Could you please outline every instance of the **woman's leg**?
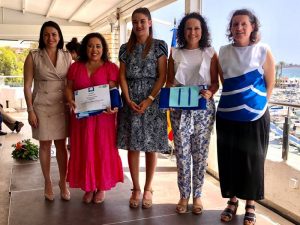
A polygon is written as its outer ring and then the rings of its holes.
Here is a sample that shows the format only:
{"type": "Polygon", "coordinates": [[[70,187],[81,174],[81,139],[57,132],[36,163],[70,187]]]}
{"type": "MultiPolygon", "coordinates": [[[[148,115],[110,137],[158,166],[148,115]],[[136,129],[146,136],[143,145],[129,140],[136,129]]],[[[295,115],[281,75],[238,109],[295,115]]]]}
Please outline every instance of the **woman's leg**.
{"type": "MultiPolygon", "coordinates": [[[[153,178],[155,171],[157,163],[157,153],[153,152],[147,152],[146,154],[145,152],[146,172],[146,178],[145,183],[144,190],[151,191],[152,191],[152,184],[153,178]]],[[[144,197],[146,197],[146,200],[149,196],[151,199],[152,195],[151,193],[144,193],[144,197]]]]}
{"type": "Polygon", "coordinates": [[[14,131],[15,126],[17,121],[8,114],[0,107],[0,113],[1,111],[3,121],[8,128],[12,131],[14,131]]]}
{"type": "Polygon", "coordinates": [[[133,185],[133,189],[136,190],[140,190],[139,177],[139,162],[140,152],[138,151],[130,151],[129,149],[128,154],[128,161],[130,173],[132,179],[133,185]]]}
{"type": "Polygon", "coordinates": [[[51,149],[51,145],[52,141],[40,141],[39,143],[40,147],[39,152],[39,158],[43,175],[44,176],[45,184],[44,192],[46,199],[51,200],[55,199],[54,198],[54,194],[52,188],[52,182],[50,174],[50,167],[51,149]]]}
{"type": "Polygon", "coordinates": [[[177,182],[180,194],[180,199],[176,207],[176,212],[180,214],[182,213],[186,213],[188,209],[188,204],[191,191],[191,152],[190,137],[186,137],[183,141],[180,146],[177,144],[175,144],[176,157],[177,169],[177,182]]]}
{"type": "Polygon", "coordinates": [[[191,124],[191,116],[190,111],[181,111],[177,111],[171,112],[171,119],[174,138],[175,151],[177,167],[177,181],[180,194],[180,199],[188,199],[190,195],[191,191],[191,142],[190,138],[193,131],[191,124]]]}
{"type": "Polygon", "coordinates": [[[149,152],[145,153],[146,172],[146,178],[145,182],[143,198],[142,203],[142,207],[145,209],[152,207],[152,196],[153,192],[152,187],[152,183],[156,167],[157,161],[157,153],[153,152],[149,152]]]}
{"type": "Polygon", "coordinates": [[[222,212],[220,217],[221,221],[226,222],[227,222],[231,221],[236,214],[236,213],[238,206],[239,203],[237,198],[235,196],[231,198],[230,198],[227,203],[227,207],[222,211],[224,212],[222,212]]]}
{"type": "Polygon", "coordinates": [[[211,133],[215,119],[215,106],[213,101],[209,101],[207,104],[207,110],[202,110],[192,111],[193,123],[194,128],[194,132],[191,138],[191,148],[193,163],[193,212],[196,214],[201,214],[203,206],[201,201],[202,189],[204,182],[204,178],[207,164],[207,160],[209,148],[211,133]]]}
{"type": "Polygon", "coordinates": [[[128,150],[128,161],[130,173],[132,180],[133,186],[132,190],[132,194],[129,201],[129,206],[132,208],[137,208],[139,205],[140,193],[141,193],[139,181],[139,162],[140,152],[138,151],[134,151],[128,150]]]}
{"type": "Polygon", "coordinates": [[[256,221],[255,208],[255,201],[253,200],[248,200],[246,201],[245,212],[244,221],[244,225],[254,225],[256,221]]]}
{"type": "Polygon", "coordinates": [[[61,190],[61,195],[62,199],[67,200],[71,199],[70,198],[70,194],[69,191],[67,187],[66,180],[67,169],[68,159],[68,155],[66,145],[66,139],[63,139],[59,140],[55,140],[54,142],[56,149],[56,156],[59,169],[60,178],[59,182],[59,186],[61,190]]]}
{"type": "Polygon", "coordinates": [[[157,153],[153,152],[147,152],[146,154],[145,152],[146,168],[146,178],[145,183],[144,190],[152,190],[152,184],[153,178],[155,171],[157,163],[157,153]]]}
{"type": "Polygon", "coordinates": [[[176,206],[176,212],[180,214],[182,213],[186,213],[188,209],[188,203],[191,191],[191,143],[190,137],[193,132],[191,125],[191,116],[189,111],[180,111],[179,110],[171,112],[171,119],[174,138],[175,151],[177,167],[177,182],[180,194],[180,199],[176,206]]]}
{"type": "Polygon", "coordinates": [[[68,157],[66,145],[66,139],[62,139],[60,140],[55,140],[54,142],[56,149],[56,156],[59,169],[60,178],[60,182],[63,186],[66,182],[66,177],[67,169],[68,157]]]}

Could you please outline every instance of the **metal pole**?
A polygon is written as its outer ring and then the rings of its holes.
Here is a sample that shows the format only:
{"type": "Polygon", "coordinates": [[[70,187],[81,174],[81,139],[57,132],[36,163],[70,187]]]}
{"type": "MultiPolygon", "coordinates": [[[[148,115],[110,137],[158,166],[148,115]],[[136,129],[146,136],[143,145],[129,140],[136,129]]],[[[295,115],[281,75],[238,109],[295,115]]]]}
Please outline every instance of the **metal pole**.
{"type": "Polygon", "coordinates": [[[283,160],[287,160],[288,156],[289,146],[289,126],[290,128],[289,121],[289,106],[288,108],[287,117],[286,115],[283,129],[283,135],[282,152],[282,158],[283,160]]]}

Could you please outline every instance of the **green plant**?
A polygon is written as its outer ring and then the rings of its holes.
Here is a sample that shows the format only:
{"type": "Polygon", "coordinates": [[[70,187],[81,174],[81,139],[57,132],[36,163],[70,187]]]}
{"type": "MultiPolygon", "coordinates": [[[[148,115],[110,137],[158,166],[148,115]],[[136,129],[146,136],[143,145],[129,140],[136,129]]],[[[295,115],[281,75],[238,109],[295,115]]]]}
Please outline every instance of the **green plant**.
{"type": "Polygon", "coordinates": [[[30,139],[26,139],[16,143],[11,146],[15,149],[12,152],[12,157],[15,159],[35,160],[39,159],[38,158],[38,147],[36,144],[32,143],[30,139]]]}

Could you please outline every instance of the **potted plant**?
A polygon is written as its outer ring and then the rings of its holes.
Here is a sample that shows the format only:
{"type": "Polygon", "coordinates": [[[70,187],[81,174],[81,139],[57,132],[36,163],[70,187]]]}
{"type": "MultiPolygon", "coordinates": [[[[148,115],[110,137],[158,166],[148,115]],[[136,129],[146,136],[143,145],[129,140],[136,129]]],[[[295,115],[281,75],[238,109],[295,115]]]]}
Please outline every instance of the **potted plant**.
{"type": "Polygon", "coordinates": [[[32,143],[30,139],[26,139],[16,143],[11,146],[15,149],[12,152],[12,157],[15,159],[34,160],[37,160],[38,158],[38,147],[36,144],[32,143]]]}

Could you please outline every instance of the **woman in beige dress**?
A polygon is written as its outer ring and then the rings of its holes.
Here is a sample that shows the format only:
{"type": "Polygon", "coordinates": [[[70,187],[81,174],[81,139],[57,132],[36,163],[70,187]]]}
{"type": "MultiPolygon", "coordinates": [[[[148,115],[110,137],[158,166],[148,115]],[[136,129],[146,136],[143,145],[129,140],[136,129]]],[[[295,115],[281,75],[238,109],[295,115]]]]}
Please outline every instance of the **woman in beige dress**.
{"type": "Polygon", "coordinates": [[[44,195],[46,200],[53,201],[54,197],[50,172],[51,145],[53,139],[56,149],[56,156],[58,164],[60,176],[59,185],[61,192],[61,199],[66,200],[70,200],[70,193],[66,184],[66,176],[68,157],[67,158],[66,139],[68,132],[68,111],[64,97],[64,91],[66,84],[66,75],[71,62],[71,54],[62,50],[64,41],[60,27],[54,21],[48,21],[43,24],[40,33],[38,50],[31,50],[25,61],[24,68],[24,92],[27,105],[28,117],[28,121],[32,128],[32,134],[33,138],[39,140],[39,155],[41,166],[45,181],[44,195]]]}

